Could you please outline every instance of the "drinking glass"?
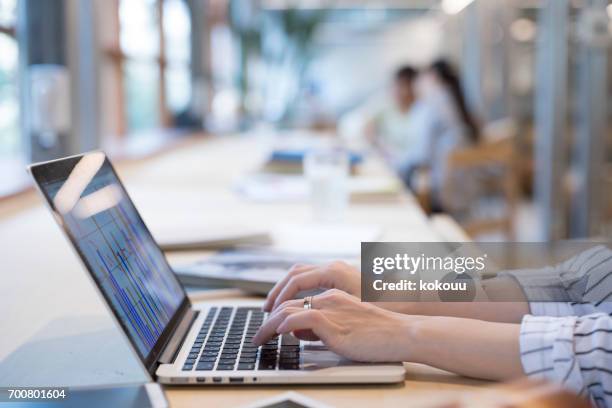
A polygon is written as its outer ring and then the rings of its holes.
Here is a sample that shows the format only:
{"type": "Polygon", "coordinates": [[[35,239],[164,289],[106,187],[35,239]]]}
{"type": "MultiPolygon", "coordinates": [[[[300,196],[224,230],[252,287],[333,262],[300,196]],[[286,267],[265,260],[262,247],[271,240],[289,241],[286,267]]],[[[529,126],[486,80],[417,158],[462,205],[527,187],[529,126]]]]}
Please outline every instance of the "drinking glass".
{"type": "Polygon", "coordinates": [[[349,156],[347,150],[340,148],[327,148],[323,149],[313,149],[307,152],[304,158],[304,172],[309,184],[311,204],[315,220],[325,222],[331,222],[341,220],[348,205],[349,197],[348,185],[349,171],[349,156]]]}

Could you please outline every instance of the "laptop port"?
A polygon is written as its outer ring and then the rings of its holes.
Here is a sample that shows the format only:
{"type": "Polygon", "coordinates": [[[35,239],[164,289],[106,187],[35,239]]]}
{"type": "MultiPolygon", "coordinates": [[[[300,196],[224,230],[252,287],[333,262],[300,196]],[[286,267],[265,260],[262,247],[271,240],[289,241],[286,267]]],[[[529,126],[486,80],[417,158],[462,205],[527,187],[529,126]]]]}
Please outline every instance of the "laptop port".
{"type": "Polygon", "coordinates": [[[204,377],[197,377],[196,380],[197,382],[202,383],[206,382],[206,378],[204,377]]]}
{"type": "Polygon", "coordinates": [[[242,377],[230,377],[229,380],[230,383],[244,383],[244,378],[242,377]]]}
{"type": "Polygon", "coordinates": [[[222,378],[220,377],[213,377],[213,382],[216,383],[220,383],[222,382],[222,378]]]}

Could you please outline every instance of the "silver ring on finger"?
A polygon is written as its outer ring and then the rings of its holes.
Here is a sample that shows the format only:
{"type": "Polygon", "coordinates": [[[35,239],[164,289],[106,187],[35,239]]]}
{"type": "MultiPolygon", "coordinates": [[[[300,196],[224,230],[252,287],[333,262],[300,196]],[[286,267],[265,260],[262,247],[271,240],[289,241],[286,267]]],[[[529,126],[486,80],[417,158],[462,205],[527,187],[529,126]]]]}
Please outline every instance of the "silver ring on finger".
{"type": "Polygon", "coordinates": [[[313,296],[308,296],[304,298],[304,301],[303,308],[307,310],[311,310],[313,308],[312,305],[313,296]]]}

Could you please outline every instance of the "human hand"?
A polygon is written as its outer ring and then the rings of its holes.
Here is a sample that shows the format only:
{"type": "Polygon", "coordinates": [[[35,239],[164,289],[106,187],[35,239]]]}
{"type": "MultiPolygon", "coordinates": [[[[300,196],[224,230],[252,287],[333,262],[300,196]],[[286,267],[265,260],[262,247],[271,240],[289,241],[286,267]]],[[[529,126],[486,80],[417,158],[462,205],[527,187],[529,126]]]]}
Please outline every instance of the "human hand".
{"type": "Polygon", "coordinates": [[[279,305],[292,298],[301,291],[321,288],[332,289],[339,289],[354,296],[360,296],[361,286],[361,278],[358,270],[344,262],[337,261],[324,265],[297,265],[293,266],[287,275],[277,283],[269,293],[263,307],[264,310],[269,312],[275,310],[279,305]]]}
{"type": "Polygon", "coordinates": [[[283,303],[272,312],[253,338],[253,343],[260,345],[279,334],[293,333],[296,337],[307,340],[320,340],[331,350],[351,360],[367,362],[385,362],[406,361],[408,356],[407,349],[409,343],[407,339],[408,321],[414,316],[405,316],[382,309],[367,303],[363,303],[357,298],[337,289],[332,289],[312,298],[312,309],[304,309],[304,300],[290,300],[283,303]]]}

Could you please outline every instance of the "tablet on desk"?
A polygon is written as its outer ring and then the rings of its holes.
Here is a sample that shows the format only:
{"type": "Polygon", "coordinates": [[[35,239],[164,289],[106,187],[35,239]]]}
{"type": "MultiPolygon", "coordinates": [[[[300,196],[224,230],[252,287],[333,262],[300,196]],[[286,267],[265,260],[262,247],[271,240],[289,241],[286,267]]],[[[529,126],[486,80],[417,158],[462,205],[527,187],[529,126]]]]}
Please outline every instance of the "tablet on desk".
{"type": "MultiPolygon", "coordinates": [[[[269,250],[229,250],[217,254],[191,265],[173,268],[181,282],[188,286],[198,286],[210,288],[238,288],[253,294],[266,295],[278,281],[284,277],[292,266],[296,264],[324,264],[339,259],[339,257],[325,254],[321,255],[299,255],[269,250]]],[[[346,259],[344,260],[357,262],[357,259],[346,259]]]]}

